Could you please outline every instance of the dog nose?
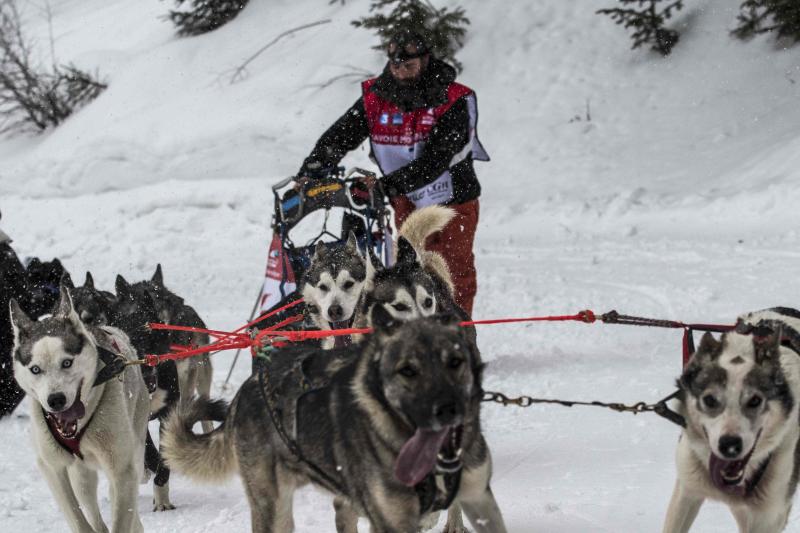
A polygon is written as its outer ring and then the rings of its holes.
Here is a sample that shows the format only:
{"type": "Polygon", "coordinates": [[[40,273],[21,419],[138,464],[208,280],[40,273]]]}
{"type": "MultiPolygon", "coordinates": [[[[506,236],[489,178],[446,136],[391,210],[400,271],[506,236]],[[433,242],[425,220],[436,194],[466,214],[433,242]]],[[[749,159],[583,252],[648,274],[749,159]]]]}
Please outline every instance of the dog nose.
{"type": "Polygon", "coordinates": [[[338,321],[342,319],[344,315],[344,310],[340,305],[336,304],[335,305],[331,305],[328,309],[329,318],[333,321],[338,321]]]}
{"type": "Polygon", "coordinates": [[[451,402],[439,403],[434,406],[434,415],[436,420],[443,426],[453,425],[459,413],[458,412],[457,404],[451,401],[451,402]]]}
{"type": "Polygon", "coordinates": [[[741,453],[743,446],[742,440],[739,436],[731,435],[723,435],[719,441],[719,449],[725,458],[733,459],[741,453]]]}
{"type": "Polygon", "coordinates": [[[47,402],[51,409],[55,411],[60,411],[65,407],[66,403],[66,398],[65,394],[61,393],[53,393],[48,396],[47,402]]]}

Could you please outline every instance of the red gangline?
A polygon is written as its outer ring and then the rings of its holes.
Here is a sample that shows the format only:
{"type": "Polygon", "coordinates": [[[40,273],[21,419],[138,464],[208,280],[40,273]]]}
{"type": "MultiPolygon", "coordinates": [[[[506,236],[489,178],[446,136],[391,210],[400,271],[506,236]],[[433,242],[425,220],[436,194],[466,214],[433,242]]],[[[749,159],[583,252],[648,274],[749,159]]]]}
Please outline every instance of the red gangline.
{"type": "MultiPolygon", "coordinates": [[[[178,360],[213,351],[249,348],[254,352],[263,344],[265,338],[271,338],[270,343],[300,342],[305,340],[357,334],[367,334],[372,332],[373,328],[351,328],[332,330],[285,330],[279,329],[304,318],[302,314],[291,316],[258,332],[252,339],[241,331],[267,318],[301,303],[304,300],[301,299],[265,314],[232,332],[159,324],[150,324],[151,328],[155,329],[203,332],[219,337],[219,340],[204,346],[162,355],[145,355],[144,360],[147,365],[154,366],[165,360],[178,360]]],[[[576,321],[586,323],[593,323],[604,318],[602,314],[599,318],[592,310],[584,310],[572,315],[562,315],[466,321],[459,322],[460,326],[488,325],[492,324],[547,321],[576,321]]],[[[722,326],[702,324],[686,324],[679,322],[672,322],[667,326],[662,327],[707,329],[717,331],[722,331],[732,328],[729,326],[722,326]]]]}

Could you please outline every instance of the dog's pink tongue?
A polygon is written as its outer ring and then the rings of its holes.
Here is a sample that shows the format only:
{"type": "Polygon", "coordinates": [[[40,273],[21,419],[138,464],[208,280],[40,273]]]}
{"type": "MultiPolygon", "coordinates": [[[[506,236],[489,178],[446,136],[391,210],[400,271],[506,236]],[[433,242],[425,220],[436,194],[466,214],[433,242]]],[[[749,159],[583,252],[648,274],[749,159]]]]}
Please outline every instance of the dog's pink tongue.
{"type": "Polygon", "coordinates": [[[79,398],[70,408],[62,412],[56,413],[57,418],[63,423],[71,422],[77,420],[81,418],[85,415],[86,410],[84,405],[79,398]]]}
{"type": "Polygon", "coordinates": [[[437,455],[450,428],[446,428],[439,431],[418,429],[415,433],[403,446],[395,462],[394,469],[395,477],[405,485],[411,487],[422,481],[425,477],[435,466],[437,455]]]}

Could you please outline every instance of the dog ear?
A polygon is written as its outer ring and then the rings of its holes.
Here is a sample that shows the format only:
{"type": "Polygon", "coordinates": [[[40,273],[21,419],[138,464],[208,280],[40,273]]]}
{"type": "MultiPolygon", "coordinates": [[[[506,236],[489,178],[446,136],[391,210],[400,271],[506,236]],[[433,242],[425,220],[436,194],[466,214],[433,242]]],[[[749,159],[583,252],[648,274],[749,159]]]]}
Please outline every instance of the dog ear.
{"type": "Polygon", "coordinates": [[[59,301],[56,310],[55,315],[64,318],[70,318],[72,314],[75,314],[72,298],[70,293],[74,286],[70,278],[69,282],[69,286],[62,277],[62,281],[59,288],[59,301]]]}
{"type": "Polygon", "coordinates": [[[60,283],[60,287],[66,287],[69,291],[74,290],[75,286],[72,279],[70,274],[65,271],[61,276],[60,283]]]}
{"type": "Polygon", "coordinates": [[[346,243],[346,250],[351,253],[358,253],[360,256],[360,251],[355,233],[352,230],[348,232],[348,237],[346,243]]]}
{"type": "Polygon", "coordinates": [[[366,271],[365,284],[364,286],[365,290],[372,290],[374,283],[374,278],[377,272],[383,270],[383,265],[380,260],[376,257],[372,248],[368,246],[366,250],[366,271]]]}
{"type": "Polygon", "coordinates": [[[34,323],[22,309],[14,298],[11,298],[9,305],[9,309],[12,327],[15,339],[18,339],[22,335],[26,334],[32,327],[34,323]]]}
{"type": "Polygon", "coordinates": [[[84,288],[93,289],[95,288],[93,277],[89,271],[86,272],[85,280],[83,286],[84,288]]]}
{"type": "Polygon", "coordinates": [[[779,357],[779,349],[782,337],[782,324],[777,323],[771,328],[756,328],[753,333],[753,341],[756,364],[761,365],[768,361],[777,361],[779,357]]]}
{"type": "Polygon", "coordinates": [[[716,340],[710,332],[706,332],[701,339],[699,346],[691,356],[687,364],[677,382],[679,390],[690,390],[695,377],[700,373],[705,363],[713,362],[720,354],[722,350],[722,342],[716,340]]]}
{"type": "Polygon", "coordinates": [[[419,257],[413,246],[406,238],[402,236],[398,238],[398,243],[397,264],[410,264],[419,262],[419,257]]]}
{"type": "Polygon", "coordinates": [[[315,246],[315,250],[313,259],[314,261],[321,260],[325,255],[327,250],[325,244],[321,241],[317,241],[315,246]]]}
{"type": "Polygon", "coordinates": [[[160,287],[164,287],[162,267],[160,263],[158,263],[155,271],[152,277],[151,281],[160,287]]]}
{"type": "Polygon", "coordinates": [[[122,276],[118,274],[115,281],[115,287],[118,299],[133,299],[131,291],[131,286],[122,276]]]}
{"type": "Polygon", "coordinates": [[[396,319],[387,311],[381,303],[373,306],[370,312],[370,323],[376,333],[378,332],[391,333],[399,326],[401,321],[396,319]]]}
{"type": "Polygon", "coordinates": [[[706,357],[712,361],[716,360],[720,354],[722,349],[722,343],[716,340],[712,334],[712,332],[705,332],[697,349],[690,359],[700,360],[706,357]]]}

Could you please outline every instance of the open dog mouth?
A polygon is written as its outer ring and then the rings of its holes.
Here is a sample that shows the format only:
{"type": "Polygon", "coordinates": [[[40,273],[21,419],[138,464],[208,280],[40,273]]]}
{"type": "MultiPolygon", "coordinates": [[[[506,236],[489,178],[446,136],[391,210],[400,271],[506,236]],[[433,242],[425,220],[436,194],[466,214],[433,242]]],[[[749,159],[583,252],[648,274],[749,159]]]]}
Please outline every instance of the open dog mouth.
{"type": "Polygon", "coordinates": [[[436,467],[447,473],[454,472],[461,468],[460,457],[462,451],[460,447],[461,426],[448,426],[440,430],[423,429],[418,428],[413,436],[403,445],[394,465],[394,473],[396,478],[406,486],[413,487],[419,483],[436,467]]]}
{"type": "Polygon", "coordinates": [[[85,416],[86,411],[85,406],[81,400],[81,395],[82,381],[78,389],[78,393],[76,399],[70,407],[60,412],[47,412],[48,417],[51,419],[57,431],[65,438],[73,438],[77,435],[78,429],[78,420],[85,416]]]}
{"type": "Polygon", "coordinates": [[[712,482],[721,491],[731,494],[745,495],[747,488],[744,476],[746,468],[756,446],[761,433],[759,433],[751,449],[746,456],[741,459],[735,460],[725,460],[712,453],[709,460],[709,469],[712,482]]]}

